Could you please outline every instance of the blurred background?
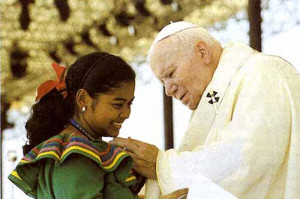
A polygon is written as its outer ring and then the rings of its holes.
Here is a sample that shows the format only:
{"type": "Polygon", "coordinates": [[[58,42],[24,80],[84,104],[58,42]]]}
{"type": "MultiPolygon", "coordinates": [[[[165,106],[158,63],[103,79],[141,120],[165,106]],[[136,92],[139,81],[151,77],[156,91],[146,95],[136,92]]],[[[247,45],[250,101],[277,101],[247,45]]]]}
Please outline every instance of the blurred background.
{"type": "Polygon", "coordinates": [[[244,41],[259,51],[280,56],[290,62],[300,71],[300,63],[298,50],[300,43],[300,0],[84,0],[0,0],[1,16],[1,47],[0,51],[1,59],[1,167],[1,197],[6,198],[28,198],[6,178],[22,156],[22,146],[26,140],[25,123],[29,116],[31,106],[34,102],[37,88],[43,81],[56,78],[50,63],[54,62],[68,66],[74,62],[79,56],[96,51],[106,51],[120,56],[132,65],[137,73],[136,97],[132,107],[131,117],[122,127],[120,137],[130,137],[154,144],[162,149],[177,147],[188,124],[191,112],[179,102],[166,97],[163,93],[163,88],[151,72],[149,65],[146,60],[147,52],[158,31],[171,22],[183,20],[191,22],[206,28],[224,45],[230,41],[244,41]]]}

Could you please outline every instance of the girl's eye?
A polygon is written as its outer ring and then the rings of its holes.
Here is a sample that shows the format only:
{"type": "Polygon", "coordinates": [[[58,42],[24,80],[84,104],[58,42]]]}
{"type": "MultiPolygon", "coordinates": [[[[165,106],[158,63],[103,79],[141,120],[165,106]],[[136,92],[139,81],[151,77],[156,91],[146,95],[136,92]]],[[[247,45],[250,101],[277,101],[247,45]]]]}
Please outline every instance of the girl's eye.
{"type": "Polygon", "coordinates": [[[122,104],[114,104],[112,105],[116,108],[120,108],[124,105],[122,104]]]}

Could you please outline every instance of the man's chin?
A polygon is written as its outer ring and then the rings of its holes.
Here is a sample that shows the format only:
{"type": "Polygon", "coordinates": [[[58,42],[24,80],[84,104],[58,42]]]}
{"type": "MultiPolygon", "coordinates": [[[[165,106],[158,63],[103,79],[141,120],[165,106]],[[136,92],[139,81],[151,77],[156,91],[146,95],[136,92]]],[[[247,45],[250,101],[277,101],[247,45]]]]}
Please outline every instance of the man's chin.
{"type": "Polygon", "coordinates": [[[192,109],[192,111],[197,109],[197,105],[189,103],[185,105],[187,106],[191,111],[192,109]]]}
{"type": "Polygon", "coordinates": [[[190,100],[185,104],[189,109],[193,111],[196,110],[200,102],[200,100],[192,100],[194,99],[190,100]]]}

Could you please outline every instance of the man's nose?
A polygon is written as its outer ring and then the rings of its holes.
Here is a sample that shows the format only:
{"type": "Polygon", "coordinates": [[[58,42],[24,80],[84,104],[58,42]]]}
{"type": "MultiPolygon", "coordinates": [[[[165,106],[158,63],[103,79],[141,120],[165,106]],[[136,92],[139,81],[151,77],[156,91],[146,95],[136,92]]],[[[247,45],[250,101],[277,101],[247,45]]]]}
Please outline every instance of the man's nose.
{"type": "Polygon", "coordinates": [[[165,92],[167,96],[171,96],[176,92],[178,88],[177,85],[169,83],[165,83],[165,92]]]}

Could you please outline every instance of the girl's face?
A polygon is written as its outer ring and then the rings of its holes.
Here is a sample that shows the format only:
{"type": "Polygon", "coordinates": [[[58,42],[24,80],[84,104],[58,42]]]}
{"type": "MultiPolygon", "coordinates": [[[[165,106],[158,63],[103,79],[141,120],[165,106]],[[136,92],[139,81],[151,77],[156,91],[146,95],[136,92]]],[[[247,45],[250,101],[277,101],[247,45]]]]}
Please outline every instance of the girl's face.
{"type": "Polygon", "coordinates": [[[84,116],[89,125],[90,129],[91,127],[95,133],[97,133],[96,137],[108,136],[111,137],[117,137],[124,121],[130,116],[131,109],[131,105],[134,99],[135,82],[124,82],[117,88],[113,88],[110,92],[106,93],[101,93],[97,99],[90,100],[87,106],[87,110],[84,116]]]}

